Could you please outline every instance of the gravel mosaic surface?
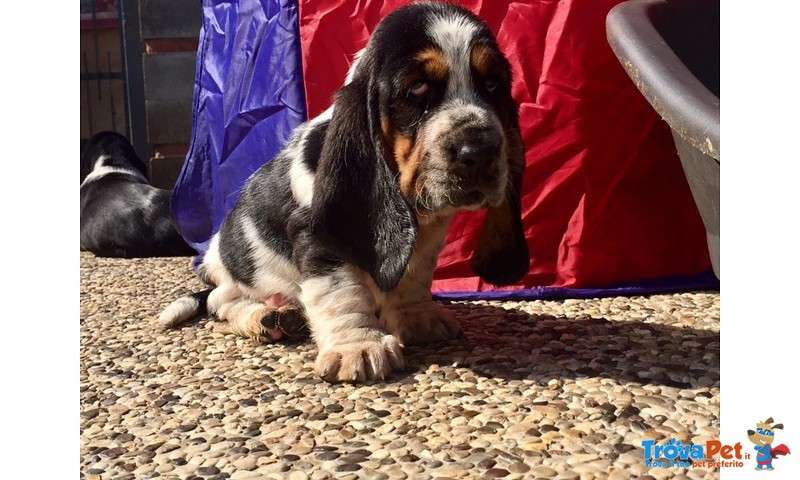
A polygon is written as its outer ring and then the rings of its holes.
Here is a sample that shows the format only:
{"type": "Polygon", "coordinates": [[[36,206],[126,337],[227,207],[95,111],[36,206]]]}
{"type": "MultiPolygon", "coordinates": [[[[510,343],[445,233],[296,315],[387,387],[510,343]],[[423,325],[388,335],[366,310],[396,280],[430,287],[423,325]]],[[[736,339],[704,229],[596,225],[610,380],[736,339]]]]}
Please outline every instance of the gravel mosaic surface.
{"type": "Polygon", "coordinates": [[[90,479],[258,479],[539,478],[579,479],[718,478],[719,472],[696,468],[645,468],[641,443],[645,439],[676,439],[697,444],[719,436],[719,292],[703,292],[643,297],[521,302],[466,302],[447,305],[463,323],[465,340],[405,350],[406,369],[382,383],[355,386],[326,384],[313,376],[314,347],[310,343],[265,345],[214,331],[214,320],[202,319],[165,332],[155,325],[155,315],[177,296],[203,288],[191,271],[189,257],[133,260],[103,259],[81,252],[80,478],[90,479]]]}

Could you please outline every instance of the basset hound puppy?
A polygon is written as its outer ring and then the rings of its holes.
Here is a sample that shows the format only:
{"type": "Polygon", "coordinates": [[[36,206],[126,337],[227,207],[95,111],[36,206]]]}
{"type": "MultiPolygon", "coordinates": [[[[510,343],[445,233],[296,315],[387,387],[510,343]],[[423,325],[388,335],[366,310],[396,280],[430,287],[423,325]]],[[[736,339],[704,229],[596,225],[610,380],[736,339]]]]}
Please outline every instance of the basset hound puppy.
{"type": "Polygon", "coordinates": [[[259,340],[279,338],[288,325],[307,325],[318,349],[315,372],[327,381],[359,382],[380,379],[403,367],[402,346],[458,338],[462,329],[447,310],[431,300],[432,277],[451,217],[459,211],[489,209],[470,263],[478,275],[492,284],[505,285],[519,281],[528,271],[529,257],[520,217],[520,189],[525,162],[518,122],[518,108],[511,95],[511,68],[486,24],[473,13],[453,4],[424,2],[407,5],[387,15],[377,26],[365,49],[359,54],[329,110],[297,128],[280,154],[249,177],[236,204],[212,239],[197,273],[214,288],[176,300],[159,315],[160,324],[169,328],[207,311],[227,323],[231,332],[259,340]]]}

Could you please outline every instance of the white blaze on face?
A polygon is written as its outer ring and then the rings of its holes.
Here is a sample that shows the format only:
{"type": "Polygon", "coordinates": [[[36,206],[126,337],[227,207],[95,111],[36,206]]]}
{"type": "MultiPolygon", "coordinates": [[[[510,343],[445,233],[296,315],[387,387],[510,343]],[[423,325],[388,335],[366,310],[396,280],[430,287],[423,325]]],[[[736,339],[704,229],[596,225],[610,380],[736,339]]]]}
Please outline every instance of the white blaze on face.
{"type": "Polygon", "coordinates": [[[427,30],[428,34],[441,49],[450,69],[447,90],[445,94],[446,100],[462,99],[470,103],[475,96],[471,75],[470,63],[472,42],[478,31],[478,27],[472,19],[460,14],[449,13],[435,18],[430,24],[427,30]]]}
{"type": "Polygon", "coordinates": [[[503,129],[495,113],[478,95],[473,81],[471,67],[471,49],[480,27],[474,20],[460,13],[447,13],[435,17],[428,26],[427,33],[441,50],[449,69],[447,85],[441,107],[427,119],[427,145],[432,144],[445,133],[451,130],[455,123],[469,119],[472,126],[480,128],[494,128],[501,134],[503,129]]]}

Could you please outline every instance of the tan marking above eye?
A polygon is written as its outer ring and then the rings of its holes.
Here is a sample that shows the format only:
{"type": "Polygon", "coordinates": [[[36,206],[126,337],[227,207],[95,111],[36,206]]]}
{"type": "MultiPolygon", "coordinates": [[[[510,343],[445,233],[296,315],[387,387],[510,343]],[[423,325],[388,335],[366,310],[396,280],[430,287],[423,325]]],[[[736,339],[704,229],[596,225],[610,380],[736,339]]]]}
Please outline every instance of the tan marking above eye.
{"type": "Polygon", "coordinates": [[[448,63],[444,56],[443,52],[438,48],[434,47],[430,47],[418,53],[415,58],[420,64],[427,78],[433,81],[444,81],[449,73],[450,68],[448,63]]]}
{"type": "MultiPolygon", "coordinates": [[[[478,74],[481,78],[485,78],[487,83],[493,79],[495,82],[495,88],[501,84],[506,78],[506,74],[502,69],[498,68],[502,64],[500,58],[501,54],[495,49],[486,44],[477,44],[472,49],[470,59],[472,67],[476,70],[478,74]]],[[[491,90],[487,84],[487,89],[491,90]]]]}
{"type": "Polygon", "coordinates": [[[470,59],[472,66],[483,76],[490,74],[490,60],[494,53],[492,49],[486,45],[478,44],[472,48],[470,59]]]}

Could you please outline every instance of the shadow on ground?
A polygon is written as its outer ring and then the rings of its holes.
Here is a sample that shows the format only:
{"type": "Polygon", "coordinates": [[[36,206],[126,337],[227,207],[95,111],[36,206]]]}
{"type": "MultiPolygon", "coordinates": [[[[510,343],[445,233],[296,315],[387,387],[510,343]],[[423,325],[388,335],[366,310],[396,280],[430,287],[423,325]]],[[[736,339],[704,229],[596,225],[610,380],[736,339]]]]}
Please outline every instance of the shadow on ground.
{"type": "MultiPolygon", "coordinates": [[[[403,383],[412,381],[415,373],[426,371],[431,364],[447,365],[470,369],[477,375],[508,380],[530,380],[543,384],[555,379],[575,379],[587,377],[608,378],[623,382],[668,386],[683,389],[719,386],[719,331],[673,326],[644,319],[609,320],[604,318],[588,318],[580,319],[530,314],[519,310],[472,304],[453,304],[446,306],[455,312],[464,329],[464,339],[423,346],[412,346],[404,350],[406,369],[387,380],[403,383]]],[[[202,328],[200,324],[210,320],[204,320],[186,323],[184,328],[202,328]]],[[[297,342],[283,342],[290,351],[297,342]]],[[[428,375],[445,375],[434,370],[428,375]]]]}
{"type": "Polygon", "coordinates": [[[432,346],[408,348],[406,352],[407,369],[419,370],[432,363],[451,364],[470,369],[479,375],[507,379],[526,379],[546,383],[553,379],[591,377],[612,378],[622,382],[634,382],[683,388],[719,386],[719,333],[715,331],[673,326],[640,319],[614,321],[603,318],[576,319],[543,315],[533,315],[517,310],[487,306],[459,304],[449,306],[461,320],[466,336],[462,341],[432,346]]]}

